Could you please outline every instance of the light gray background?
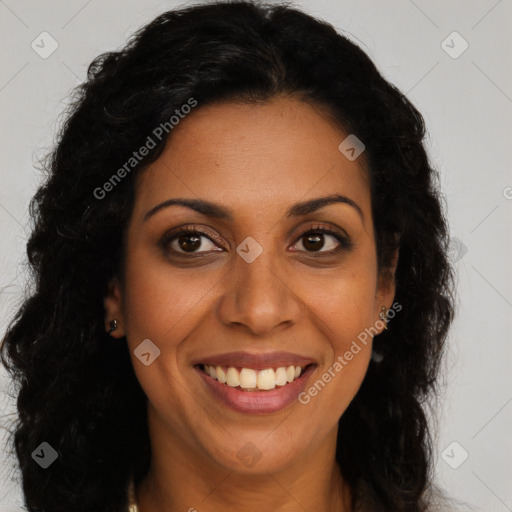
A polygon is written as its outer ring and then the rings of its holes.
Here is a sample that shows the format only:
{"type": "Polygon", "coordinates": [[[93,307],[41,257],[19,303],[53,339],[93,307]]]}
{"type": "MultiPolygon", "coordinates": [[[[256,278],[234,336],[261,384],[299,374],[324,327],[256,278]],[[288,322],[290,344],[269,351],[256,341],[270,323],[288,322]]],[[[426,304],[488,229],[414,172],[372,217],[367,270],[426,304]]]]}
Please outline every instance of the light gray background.
{"type": "MultiPolygon", "coordinates": [[[[441,403],[436,460],[437,481],[453,496],[485,512],[512,511],[512,398],[511,365],[512,291],[510,265],[512,258],[511,215],[512,211],[512,115],[512,0],[451,1],[401,0],[346,1],[302,0],[295,4],[341,28],[371,56],[386,77],[404,91],[423,114],[429,131],[428,146],[432,159],[442,176],[442,185],[448,203],[452,237],[457,239],[452,248],[459,275],[459,313],[452,330],[445,374],[446,387],[441,403]],[[440,44],[455,30],[470,44],[467,50],[455,59],[440,44]],[[455,470],[466,453],[470,456],[455,470]]],[[[0,330],[2,335],[20,299],[25,279],[25,246],[28,230],[28,204],[40,178],[33,164],[53,142],[58,119],[71,89],[84,78],[87,65],[98,53],[120,47],[136,28],[179,3],[171,1],[113,0],[57,0],[34,3],[27,0],[0,0],[1,67],[0,72],[1,139],[0,166],[0,266],[0,330]],[[60,45],[51,56],[43,60],[30,46],[46,30],[60,45]]],[[[7,457],[5,448],[0,458],[0,510],[7,512],[22,511],[20,487],[14,459],[7,457]]],[[[14,403],[5,392],[10,387],[4,371],[0,373],[0,414],[4,423],[13,417],[14,403]]],[[[463,42],[452,35],[446,42],[452,53],[461,50],[463,42]]]]}

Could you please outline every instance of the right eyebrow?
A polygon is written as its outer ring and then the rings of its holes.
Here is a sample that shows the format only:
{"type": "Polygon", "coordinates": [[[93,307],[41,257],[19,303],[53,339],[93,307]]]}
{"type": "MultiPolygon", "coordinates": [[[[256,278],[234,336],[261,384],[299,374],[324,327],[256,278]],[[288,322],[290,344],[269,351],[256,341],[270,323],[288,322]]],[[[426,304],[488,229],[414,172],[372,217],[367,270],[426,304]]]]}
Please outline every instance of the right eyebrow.
{"type": "Polygon", "coordinates": [[[150,209],[144,216],[143,220],[145,221],[159,211],[164,208],[174,205],[184,206],[194,210],[206,216],[214,218],[232,221],[233,217],[232,211],[225,207],[205,200],[198,199],[174,198],[175,199],[170,199],[163,202],[150,209]]]}

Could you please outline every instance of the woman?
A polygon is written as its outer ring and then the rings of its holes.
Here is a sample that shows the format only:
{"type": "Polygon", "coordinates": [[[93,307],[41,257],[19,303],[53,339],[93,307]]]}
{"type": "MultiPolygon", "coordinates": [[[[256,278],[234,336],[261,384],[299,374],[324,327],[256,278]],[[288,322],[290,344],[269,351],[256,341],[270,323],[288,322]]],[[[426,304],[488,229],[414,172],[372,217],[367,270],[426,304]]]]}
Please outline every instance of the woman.
{"type": "Polygon", "coordinates": [[[33,292],[10,325],[2,344],[2,358],[20,386],[14,442],[22,473],[27,509],[46,511],[159,511],[421,511],[434,510],[429,431],[423,405],[433,395],[443,346],[453,315],[452,272],[447,259],[447,229],[434,172],[422,144],[425,132],[422,116],[397,89],[384,80],[365,53],[329,25],[288,6],[236,2],[194,6],[164,13],[137,33],[122,50],[101,55],[91,65],[47,164],[49,176],[31,203],[35,225],[27,248],[36,283],[33,292]]]}

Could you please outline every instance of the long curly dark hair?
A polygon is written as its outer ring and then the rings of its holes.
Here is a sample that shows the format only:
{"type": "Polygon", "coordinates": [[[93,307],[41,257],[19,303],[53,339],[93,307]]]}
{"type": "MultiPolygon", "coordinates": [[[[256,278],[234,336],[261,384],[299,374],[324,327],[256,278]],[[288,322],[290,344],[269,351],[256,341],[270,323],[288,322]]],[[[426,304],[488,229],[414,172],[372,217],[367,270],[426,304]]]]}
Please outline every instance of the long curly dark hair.
{"type": "Polygon", "coordinates": [[[151,457],[146,412],[147,399],[135,376],[126,343],[113,343],[104,330],[104,298],[110,278],[122,274],[125,232],[133,205],[136,176],[160,156],[168,134],[158,140],[155,148],[102,198],[97,192],[146,140],[149,135],[193,97],[200,107],[215,101],[264,102],[278,94],[292,95],[326,110],[346,132],[355,134],[365,145],[365,163],[369,173],[379,271],[389,269],[393,252],[399,247],[395,300],[403,307],[384,332],[374,339],[374,350],[383,357],[372,359],[362,386],[340,420],[336,457],[343,475],[351,487],[357,510],[412,512],[429,510],[428,490],[432,484],[432,437],[425,406],[435,394],[445,340],[454,313],[453,272],[448,259],[448,229],[435,170],[430,163],[424,146],[425,130],[423,117],[398,89],[386,81],[363,51],[329,24],[289,6],[239,1],[196,5],[163,13],[136,33],[121,50],[102,54],[89,65],[87,80],[76,89],[54,149],[43,163],[48,175],[29,205],[33,226],[27,250],[33,281],[27,297],[10,324],[1,347],[2,361],[16,382],[18,417],[12,435],[21,470],[24,495],[28,511],[63,512],[121,511],[126,503],[127,482],[133,472],[138,483],[148,470],[151,457]],[[33,461],[32,451],[45,440],[58,452],[58,460],[45,470],[33,461]]]}

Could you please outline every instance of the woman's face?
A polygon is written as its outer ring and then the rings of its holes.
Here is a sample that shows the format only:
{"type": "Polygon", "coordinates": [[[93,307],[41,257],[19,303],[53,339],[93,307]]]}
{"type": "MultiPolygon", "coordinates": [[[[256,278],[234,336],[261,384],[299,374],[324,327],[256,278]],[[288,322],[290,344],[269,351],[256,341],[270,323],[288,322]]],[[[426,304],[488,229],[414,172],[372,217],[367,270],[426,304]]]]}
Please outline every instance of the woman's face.
{"type": "Polygon", "coordinates": [[[335,443],[338,420],[354,397],[364,377],[371,354],[371,339],[356,350],[353,343],[364,330],[377,324],[382,306],[391,307],[394,291],[393,284],[379,281],[368,180],[360,158],[350,161],[337,147],[348,136],[311,106],[294,99],[279,97],[263,105],[221,104],[198,107],[175,127],[162,155],[139,177],[135,203],[127,234],[126,270],[121,288],[116,282],[105,302],[108,321],[116,317],[120,325],[115,336],[126,335],[136,375],[148,398],[151,427],[186,449],[200,464],[216,463],[229,470],[244,472],[276,471],[304,460],[327,443],[335,443]],[[212,203],[216,208],[195,208],[165,202],[176,199],[212,203]],[[202,372],[200,364],[223,367],[216,380],[202,372]],[[288,383],[295,375],[290,366],[309,366],[303,377],[288,383]],[[310,201],[335,195],[347,199],[323,204],[310,201]],[[178,235],[183,228],[192,228],[202,233],[178,235]],[[235,387],[237,376],[251,392],[235,387]],[[276,388],[269,390],[253,390],[256,386],[276,388]],[[317,392],[308,392],[316,384],[317,392]]]}

